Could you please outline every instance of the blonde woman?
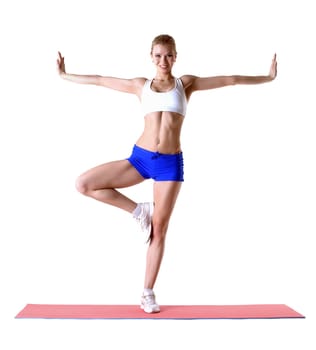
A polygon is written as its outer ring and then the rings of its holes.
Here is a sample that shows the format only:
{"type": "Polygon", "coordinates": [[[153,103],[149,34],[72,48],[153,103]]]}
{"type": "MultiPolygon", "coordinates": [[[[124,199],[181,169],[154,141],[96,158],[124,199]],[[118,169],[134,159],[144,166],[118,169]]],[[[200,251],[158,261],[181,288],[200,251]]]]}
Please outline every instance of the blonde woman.
{"type": "Polygon", "coordinates": [[[183,181],[183,157],[180,140],[181,128],[185,118],[187,105],[191,95],[196,91],[207,90],[239,84],[260,84],[273,81],[277,75],[277,65],[276,56],[274,54],[268,75],[258,76],[244,76],[240,75],[201,77],[192,75],[174,76],[172,70],[177,58],[176,44],[172,36],[163,34],[156,37],[152,42],[150,54],[155,70],[153,78],[138,77],[131,79],[124,79],[108,76],[71,74],[66,72],[64,57],[58,51],[57,70],[61,78],[78,84],[91,84],[137,95],[142,106],[144,121],[144,128],[136,142],[128,158],[105,163],[89,170],[78,177],[76,184],[78,191],[83,194],[99,201],[116,207],[132,214],[146,235],[146,239],[149,243],[147,252],[144,288],[141,298],[141,308],[148,313],[152,313],[160,311],[153,291],[164,253],[165,240],[170,219],[183,181]],[[146,202],[138,203],[122,194],[119,189],[139,184],[148,179],[153,179],[153,203],[146,202]]]}

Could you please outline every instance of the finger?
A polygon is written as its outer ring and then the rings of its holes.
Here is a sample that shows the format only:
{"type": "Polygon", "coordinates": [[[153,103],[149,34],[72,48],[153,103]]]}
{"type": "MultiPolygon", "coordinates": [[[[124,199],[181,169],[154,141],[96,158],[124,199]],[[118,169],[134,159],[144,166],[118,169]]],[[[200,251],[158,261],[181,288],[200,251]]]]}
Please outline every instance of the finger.
{"type": "Polygon", "coordinates": [[[60,62],[63,62],[64,60],[64,58],[58,50],[58,54],[60,62]]]}

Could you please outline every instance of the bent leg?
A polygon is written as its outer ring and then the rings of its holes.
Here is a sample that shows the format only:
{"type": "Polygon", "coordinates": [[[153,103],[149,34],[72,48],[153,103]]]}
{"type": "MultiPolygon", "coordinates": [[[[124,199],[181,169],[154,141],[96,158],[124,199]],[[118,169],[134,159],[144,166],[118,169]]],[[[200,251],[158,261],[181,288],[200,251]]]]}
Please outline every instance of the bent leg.
{"type": "Polygon", "coordinates": [[[154,289],[153,288],[157,278],[164,252],[165,240],[168,227],[171,215],[179,193],[182,183],[183,182],[166,181],[161,182],[155,182],[154,187],[154,201],[155,205],[154,210],[152,224],[152,234],[150,243],[147,251],[145,279],[144,288],[154,289]]]}
{"type": "Polygon", "coordinates": [[[94,199],[117,207],[132,213],[137,204],[133,201],[115,189],[118,188],[124,188],[138,184],[144,181],[144,179],[130,163],[128,160],[120,160],[103,164],[91,169],[79,176],[76,182],[76,187],[79,192],[94,199]]]}

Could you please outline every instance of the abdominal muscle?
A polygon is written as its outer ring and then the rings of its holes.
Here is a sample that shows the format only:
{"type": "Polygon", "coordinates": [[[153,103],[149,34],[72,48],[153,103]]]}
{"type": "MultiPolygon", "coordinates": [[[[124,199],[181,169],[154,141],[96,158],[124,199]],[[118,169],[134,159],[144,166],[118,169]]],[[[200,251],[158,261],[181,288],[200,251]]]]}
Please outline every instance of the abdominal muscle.
{"type": "Polygon", "coordinates": [[[164,154],[176,154],[181,152],[181,145],[180,138],[181,128],[183,123],[184,117],[178,113],[170,112],[153,112],[145,115],[145,125],[143,133],[137,141],[136,145],[147,150],[164,154]]]}

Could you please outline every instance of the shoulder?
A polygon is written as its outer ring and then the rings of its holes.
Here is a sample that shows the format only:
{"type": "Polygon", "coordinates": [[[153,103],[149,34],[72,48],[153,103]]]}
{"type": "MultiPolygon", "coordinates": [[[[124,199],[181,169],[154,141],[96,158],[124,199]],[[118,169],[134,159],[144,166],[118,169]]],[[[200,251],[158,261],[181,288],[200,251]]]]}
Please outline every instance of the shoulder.
{"type": "Polygon", "coordinates": [[[144,77],[137,77],[132,79],[131,80],[131,81],[134,87],[136,95],[140,96],[142,93],[143,88],[145,84],[148,79],[144,77]]]}
{"type": "Polygon", "coordinates": [[[198,77],[193,75],[182,75],[180,78],[184,87],[184,89],[186,89],[190,87],[198,77]]]}
{"type": "Polygon", "coordinates": [[[134,85],[138,87],[143,87],[146,82],[148,79],[144,77],[138,77],[131,79],[134,85]]]}

